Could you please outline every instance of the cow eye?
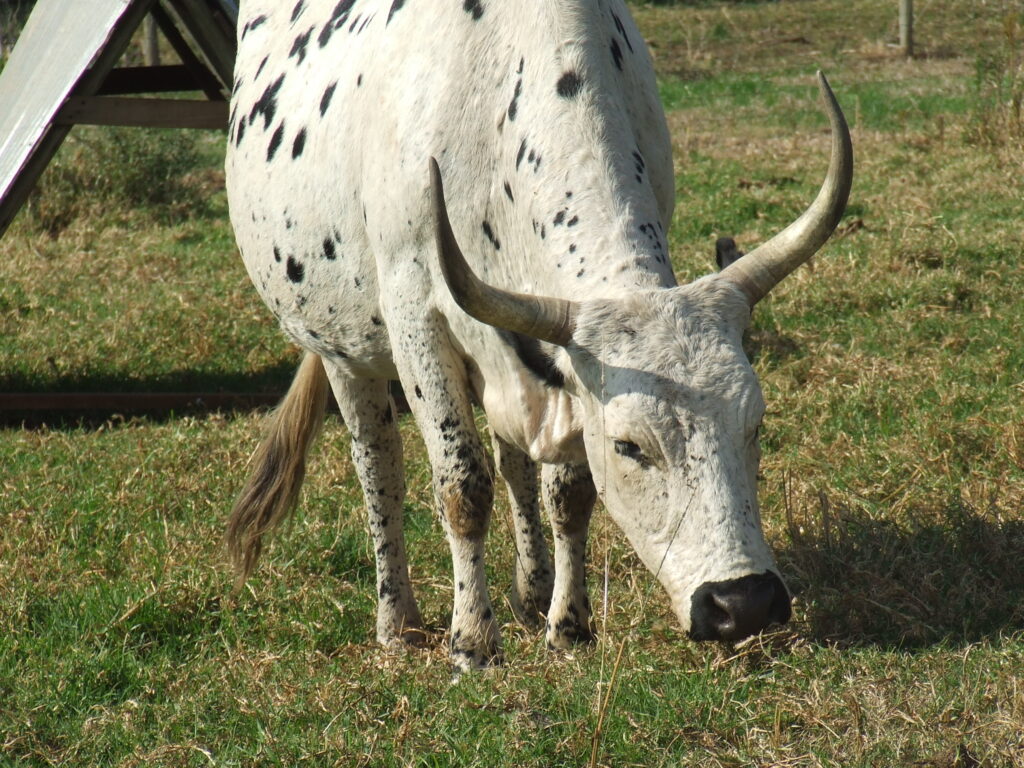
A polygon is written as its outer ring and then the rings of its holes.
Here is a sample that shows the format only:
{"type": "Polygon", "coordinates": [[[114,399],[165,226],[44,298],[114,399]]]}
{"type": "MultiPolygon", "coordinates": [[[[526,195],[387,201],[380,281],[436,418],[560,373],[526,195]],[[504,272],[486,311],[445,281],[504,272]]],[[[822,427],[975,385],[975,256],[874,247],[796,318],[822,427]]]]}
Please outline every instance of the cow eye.
{"type": "Polygon", "coordinates": [[[625,440],[615,439],[614,444],[616,453],[620,455],[642,464],[647,464],[645,456],[638,445],[632,442],[625,440]]]}

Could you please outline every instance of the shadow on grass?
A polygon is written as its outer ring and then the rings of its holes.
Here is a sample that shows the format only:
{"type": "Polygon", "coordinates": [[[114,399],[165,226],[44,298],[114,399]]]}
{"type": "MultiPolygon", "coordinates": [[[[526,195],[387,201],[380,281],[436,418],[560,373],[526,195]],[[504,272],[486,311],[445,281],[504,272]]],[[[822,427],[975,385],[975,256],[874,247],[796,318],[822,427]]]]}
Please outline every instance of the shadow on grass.
{"type": "Polygon", "coordinates": [[[111,372],[90,373],[41,381],[15,375],[0,376],[0,424],[26,426],[80,426],[99,425],[119,415],[145,415],[158,421],[180,416],[215,411],[233,412],[274,405],[288,388],[295,371],[293,362],[282,362],[253,371],[180,369],[161,374],[138,376],[121,376],[111,372]]]}
{"type": "Polygon", "coordinates": [[[803,633],[813,640],[849,646],[876,646],[888,648],[915,648],[933,645],[971,643],[1024,629],[1024,520],[1000,520],[998,512],[980,512],[959,501],[940,512],[904,522],[872,519],[860,511],[830,509],[828,500],[822,496],[820,513],[813,523],[789,521],[789,544],[778,552],[779,566],[803,604],[803,633]]]}
{"type": "MultiPolygon", "coordinates": [[[[114,418],[131,415],[143,415],[157,423],[182,416],[215,412],[232,413],[272,407],[278,403],[288,389],[297,367],[290,360],[252,371],[212,371],[184,369],[143,377],[125,377],[110,373],[58,378],[42,382],[14,375],[0,376],[0,425],[34,428],[44,425],[51,427],[81,427],[99,426],[114,418]]],[[[391,382],[391,392],[400,413],[408,412],[408,405],[398,382],[391,382]]],[[[329,411],[338,412],[332,395],[329,400],[329,411]]]]}

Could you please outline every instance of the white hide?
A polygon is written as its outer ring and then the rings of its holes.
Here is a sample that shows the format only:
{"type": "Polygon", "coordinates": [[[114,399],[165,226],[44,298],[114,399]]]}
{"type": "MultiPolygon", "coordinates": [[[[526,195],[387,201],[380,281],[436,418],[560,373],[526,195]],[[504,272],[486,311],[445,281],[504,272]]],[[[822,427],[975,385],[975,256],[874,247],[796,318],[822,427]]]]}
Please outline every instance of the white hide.
{"type": "MultiPolygon", "coordinates": [[[[739,346],[750,308],[736,289],[714,277],[677,289],[667,256],[667,230],[673,207],[674,178],[669,139],[648,53],[622,0],[507,2],[495,0],[299,0],[243,0],[226,170],[231,217],[249,276],[289,337],[324,359],[337,389],[343,378],[401,379],[428,445],[435,476],[449,472],[437,429],[452,407],[464,416],[471,393],[499,437],[538,460],[573,464],[587,458],[608,510],[667,589],[684,628],[689,628],[690,595],[702,583],[776,569],[761,533],[756,499],[757,429],[764,408],[756,379],[739,346]],[[489,284],[515,291],[570,298],[583,303],[572,345],[556,353],[568,387],[550,388],[528,371],[496,330],[471,319],[455,305],[439,273],[429,205],[427,159],[439,159],[453,229],[475,273],[489,284]],[[640,445],[648,466],[615,452],[616,438],[640,445]]],[[[449,529],[457,580],[467,579],[467,598],[457,595],[454,625],[494,651],[497,629],[492,623],[466,628],[466,612],[491,617],[482,578],[468,563],[478,552],[449,529]]],[[[474,453],[480,450],[474,433],[460,433],[474,453]]]]}

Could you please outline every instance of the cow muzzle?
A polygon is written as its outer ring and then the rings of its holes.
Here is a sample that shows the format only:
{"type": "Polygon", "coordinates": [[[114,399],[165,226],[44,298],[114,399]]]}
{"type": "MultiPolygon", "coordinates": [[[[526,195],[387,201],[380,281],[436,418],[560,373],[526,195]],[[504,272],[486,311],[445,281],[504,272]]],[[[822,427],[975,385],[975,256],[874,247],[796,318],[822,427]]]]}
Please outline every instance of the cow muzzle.
{"type": "Polygon", "coordinates": [[[786,587],[778,576],[770,571],[759,574],[753,574],[725,581],[704,583],[692,594],[690,636],[693,640],[714,640],[737,641],[759,633],[773,624],[785,624],[791,616],[791,599],[786,587]]]}

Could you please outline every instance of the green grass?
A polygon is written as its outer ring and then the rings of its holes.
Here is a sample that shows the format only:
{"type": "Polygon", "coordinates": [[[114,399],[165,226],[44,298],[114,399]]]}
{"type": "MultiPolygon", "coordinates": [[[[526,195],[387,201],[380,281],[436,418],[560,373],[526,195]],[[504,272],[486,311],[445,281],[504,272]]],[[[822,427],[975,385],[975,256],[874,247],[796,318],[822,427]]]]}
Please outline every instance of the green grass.
{"type": "MultiPolygon", "coordinates": [[[[1023,145],[1002,95],[1017,87],[1006,66],[1021,53],[1007,3],[916,3],[921,58],[907,63],[893,51],[896,5],[886,0],[792,0],[776,2],[658,4],[633,8],[654,51],[675,148],[677,209],[669,236],[678,276],[687,281],[710,270],[715,237],[731,234],[746,251],[789,222],[815,193],[825,169],[828,139],[814,87],[813,70],[825,69],[850,120],[858,162],[847,218],[823,252],[758,306],[746,343],[766,395],[761,494],[766,531],[797,600],[791,626],[736,648],[691,644],[676,626],[666,598],[602,512],[596,518],[589,552],[600,641],[566,656],[547,653],[540,635],[514,624],[507,601],[513,567],[505,498],[500,493],[489,543],[489,578],[504,634],[507,665],[452,683],[443,640],[452,600],[449,555],[430,507],[429,468],[413,423],[402,421],[408,467],[407,526],[413,581],[436,642],[423,650],[387,651],[374,644],[373,558],[343,428],[332,417],[314,455],[298,517],[271,545],[250,585],[234,599],[219,537],[259,431],[259,413],[87,414],[28,428],[9,422],[0,431],[0,765],[580,766],[696,766],[1024,766],[1024,422],[1024,261],[1020,239],[1023,145]]],[[[285,385],[297,361],[250,287],[231,240],[219,166],[221,136],[76,132],[35,200],[2,241],[0,265],[0,391],[269,390],[285,385]],[[90,156],[128,146],[141,168],[96,178],[90,156]],[[165,178],[178,196],[163,200],[137,179],[165,178]]]]}

